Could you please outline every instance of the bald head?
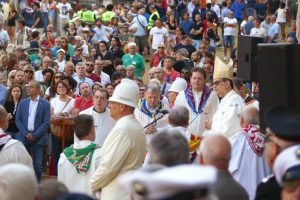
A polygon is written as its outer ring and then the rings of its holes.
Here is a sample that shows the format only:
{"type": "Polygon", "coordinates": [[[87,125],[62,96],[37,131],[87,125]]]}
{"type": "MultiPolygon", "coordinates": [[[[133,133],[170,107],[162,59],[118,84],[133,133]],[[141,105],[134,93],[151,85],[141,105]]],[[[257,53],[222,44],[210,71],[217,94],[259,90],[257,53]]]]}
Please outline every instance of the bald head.
{"type": "Polygon", "coordinates": [[[201,162],[202,164],[215,166],[217,169],[222,170],[227,170],[230,161],[231,155],[231,146],[228,140],[224,136],[220,135],[207,135],[209,136],[205,136],[201,143],[200,150],[201,162]]]}
{"type": "Polygon", "coordinates": [[[9,123],[8,122],[8,114],[6,110],[3,106],[0,105],[0,128],[1,128],[5,131],[8,127],[9,123]]]}

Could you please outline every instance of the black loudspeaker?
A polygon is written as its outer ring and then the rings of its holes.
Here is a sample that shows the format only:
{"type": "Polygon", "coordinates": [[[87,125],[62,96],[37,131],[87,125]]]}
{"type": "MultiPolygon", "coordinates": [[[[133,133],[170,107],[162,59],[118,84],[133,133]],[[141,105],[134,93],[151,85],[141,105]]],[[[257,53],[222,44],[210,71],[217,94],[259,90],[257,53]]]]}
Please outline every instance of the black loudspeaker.
{"type": "Polygon", "coordinates": [[[245,81],[256,81],[258,80],[257,75],[257,47],[258,43],[263,43],[263,38],[246,36],[239,36],[238,39],[238,58],[237,73],[237,77],[245,81]]]}
{"type": "Polygon", "coordinates": [[[284,105],[289,107],[299,112],[300,114],[300,45],[282,44],[258,44],[258,71],[259,87],[260,109],[260,124],[263,131],[265,129],[265,125],[263,119],[264,114],[267,109],[274,105],[284,105]]]}

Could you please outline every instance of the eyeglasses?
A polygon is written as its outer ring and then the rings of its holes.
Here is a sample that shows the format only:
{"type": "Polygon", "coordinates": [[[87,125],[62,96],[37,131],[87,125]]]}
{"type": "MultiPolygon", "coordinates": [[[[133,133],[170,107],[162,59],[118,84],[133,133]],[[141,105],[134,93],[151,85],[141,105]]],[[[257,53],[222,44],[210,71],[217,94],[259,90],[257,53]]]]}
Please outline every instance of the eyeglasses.
{"type": "Polygon", "coordinates": [[[55,76],[55,80],[56,79],[60,78],[61,80],[62,76],[55,76]]]}
{"type": "Polygon", "coordinates": [[[91,67],[95,65],[93,64],[84,64],[87,66],[91,66],[91,67]]]}
{"type": "Polygon", "coordinates": [[[24,70],[24,73],[32,73],[33,75],[33,71],[29,70],[24,70]]]}
{"type": "Polygon", "coordinates": [[[213,81],[213,85],[219,85],[222,81],[223,83],[223,80],[219,80],[214,82],[213,81]]]}
{"type": "Polygon", "coordinates": [[[160,50],[162,48],[163,49],[166,47],[158,47],[160,50]]]}
{"type": "Polygon", "coordinates": [[[61,41],[62,43],[66,43],[68,41],[61,41]]]}
{"type": "Polygon", "coordinates": [[[14,79],[15,77],[15,75],[10,76],[11,79],[14,79]]]}

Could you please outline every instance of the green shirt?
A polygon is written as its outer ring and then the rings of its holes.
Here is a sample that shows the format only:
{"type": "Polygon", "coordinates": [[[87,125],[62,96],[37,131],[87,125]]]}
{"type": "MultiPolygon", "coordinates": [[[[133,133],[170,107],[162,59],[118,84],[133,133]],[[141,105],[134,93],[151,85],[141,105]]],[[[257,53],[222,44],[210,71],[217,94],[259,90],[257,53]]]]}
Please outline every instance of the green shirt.
{"type": "Polygon", "coordinates": [[[122,58],[123,65],[127,68],[129,65],[133,65],[135,68],[135,76],[139,78],[142,78],[142,71],[146,70],[145,69],[145,67],[144,58],[140,55],[136,53],[135,55],[125,54],[122,58]]]}
{"type": "Polygon", "coordinates": [[[110,22],[113,17],[115,17],[115,13],[111,11],[106,11],[106,12],[102,14],[102,18],[103,22],[110,22]]]}
{"type": "Polygon", "coordinates": [[[82,15],[82,20],[86,23],[93,23],[95,22],[96,16],[94,12],[90,10],[87,10],[83,12],[82,15]]]}

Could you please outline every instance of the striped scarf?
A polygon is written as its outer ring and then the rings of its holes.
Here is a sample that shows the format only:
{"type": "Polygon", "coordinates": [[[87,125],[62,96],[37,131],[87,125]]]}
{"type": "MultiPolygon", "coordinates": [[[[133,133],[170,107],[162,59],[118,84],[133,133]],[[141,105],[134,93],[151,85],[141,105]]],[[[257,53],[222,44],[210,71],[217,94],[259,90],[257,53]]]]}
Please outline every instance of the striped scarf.
{"type": "Polygon", "coordinates": [[[248,142],[251,148],[256,155],[257,153],[257,156],[261,156],[264,150],[265,145],[264,142],[264,138],[262,134],[259,130],[259,127],[252,125],[248,125],[247,127],[242,129],[242,133],[245,135],[248,142]]]}
{"type": "Polygon", "coordinates": [[[192,91],[192,87],[190,86],[186,89],[185,94],[186,98],[188,102],[189,107],[193,110],[193,112],[197,114],[202,112],[203,109],[206,104],[207,101],[210,95],[212,90],[210,89],[208,88],[210,87],[205,86],[202,92],[201,99],[199,103],[198,110],[196,108],[194,96],[192,91]]]}
{"type": "Polygon", "coordinates": [[[146,100],[144,99],[140,99],[138,103],[138,107],[141,111],[142,112],[148,116],[152,118],[155,118],[155,116],[163,107],[163,103],[160,99],[158,102],[156,109],[153,111],[149,110],[147,104],[146,100]]]}

